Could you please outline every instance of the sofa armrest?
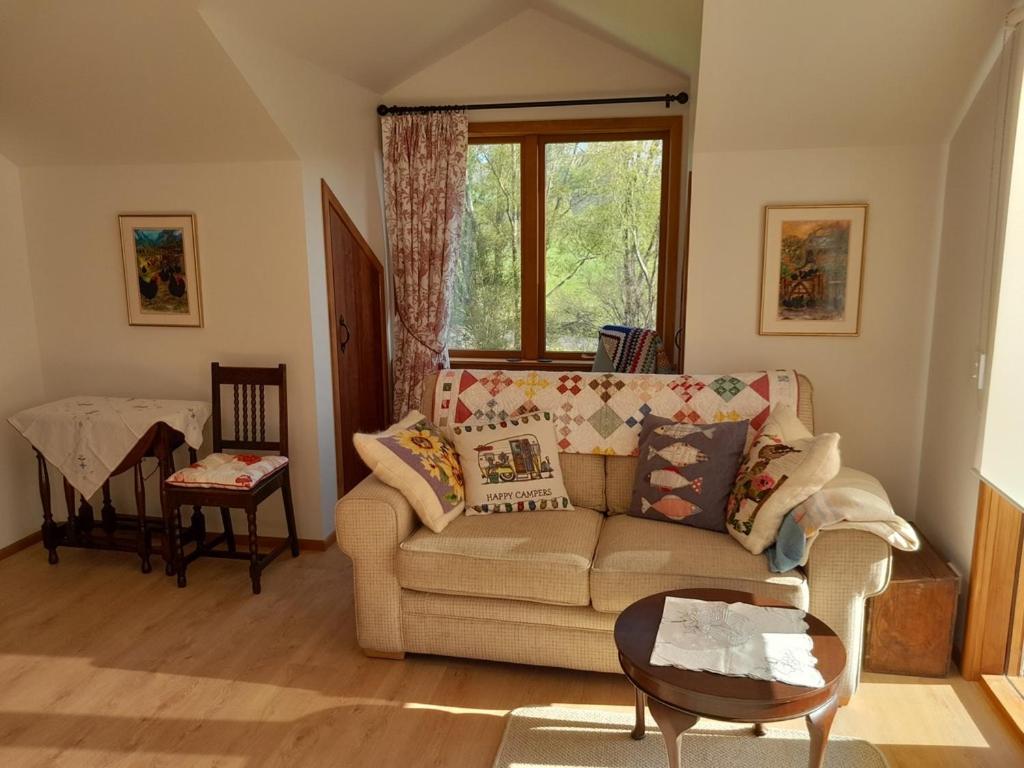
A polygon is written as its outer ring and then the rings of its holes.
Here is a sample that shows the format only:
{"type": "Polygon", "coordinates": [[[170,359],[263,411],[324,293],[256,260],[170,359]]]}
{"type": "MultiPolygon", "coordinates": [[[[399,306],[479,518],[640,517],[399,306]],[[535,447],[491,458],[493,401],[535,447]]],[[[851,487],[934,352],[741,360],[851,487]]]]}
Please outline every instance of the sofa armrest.
{"type": "Polygon", "coordinates": [[[353,588],[358,644],[369,653],[379,655],[396,655],[404,652],[401,622],[400,590],[397,573],[397,558],[399,546],[420,524],[415,512],[402,493],[370,475],[338,501],[335,508],[335,515],[338,546],[353,560],[353,588]]]}
{"type": "Polygon", "coordinates": [[[863,646],[865,599],[880,593],[888,586],[892,560],[890,546],[882,538],[863,531],[838,529],[821,531],[811,548],[805,569],[810,595],[810,612],[831,627],[843,641],[847,652],[847,665],[839,691],[840,700],[846,702],[857,689],[860,675],[863,646]]]}

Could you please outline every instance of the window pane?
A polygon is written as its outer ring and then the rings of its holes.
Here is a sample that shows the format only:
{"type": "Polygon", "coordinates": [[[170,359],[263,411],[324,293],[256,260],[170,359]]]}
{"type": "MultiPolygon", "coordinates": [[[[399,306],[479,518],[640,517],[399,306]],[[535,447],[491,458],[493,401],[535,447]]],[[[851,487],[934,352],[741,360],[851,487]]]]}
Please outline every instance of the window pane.
{"type": "Polygon", "coordinates": [[[662,140],[587,141],[545,144],[545,318],[547,351],[592,352],[596,349],[598,328],[606,323],[653,328],[656,322],[660,220],[662,140]]]}
{"type": "Polygon", "coordinates": [[[504,143],[500,144],[470,144],[467,162],[467,188],[459,259],[455,271],[452,313],[449,344],[452,349],[498,350],[516,351],[521,349],[521,263],[520,144],[504,143]]]}

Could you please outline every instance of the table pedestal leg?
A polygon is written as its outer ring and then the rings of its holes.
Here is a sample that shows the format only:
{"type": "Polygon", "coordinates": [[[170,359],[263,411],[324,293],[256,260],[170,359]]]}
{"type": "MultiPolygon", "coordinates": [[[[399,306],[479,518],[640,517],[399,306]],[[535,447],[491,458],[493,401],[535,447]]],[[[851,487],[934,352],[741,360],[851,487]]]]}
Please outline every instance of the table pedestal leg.
{"type": "Polygon", "coordinates": [[[103,530],[109,535],[113,535],[117,528],[116,511],[111,501],[109,480],[102,485],[102,497],[103,501],[101,509],[101,518],[103,530]]]}
{"type": "Polygon", "coordinates": [[[134,489],[138,522],[137,535],[137,551],[141,561],[141,569],[143,573],[150,573],[152,569],[150,559],[148,522],[146,512],[146,502],[143,469],[141,459],[133,468],[134,489]]]}
{"type": "Polygon", "coordinates": [[[668,754],[668,762],[669,768],[680,768],[680,746],[679,741],[682,735],[698,721],[699,717],[669,707],[654,699],[648,699],[648,706],[662,733],[668,754]]]}
{"type": "Polygon", "coordinates": [[[824,760],[829,733],[836,713],[838,704],[837,699],[833,698],[823,706],[806,716],[807,723],[810,736],[810,743],[809,768],[821,768],[824,764],[824,760]]]}
{"type": "Polygon", "coordinates": [[[91,505],[84,496],[81,496],[78,512],[78,523],[80,531],[88,540],[95,523],[93,509],[91,505]]]}
{"type": "Polygon", "coordinates": [[[38,480],[40,496],[43,509],[43,523],[41,529],[43,544],[48,552],[48,561],[51,565],[58,563],[59,558],[57,553],[58,539],[58,528],[52,517],[50,483],[45,459],[40,452],[36,451],[38,467],[38,480]]]}
{"type": "Polygon", "coordinates": [[[164,520],[164,530],[162,540],[162,557],[165,563],[165,575],[175,575],[177,555],[176,534],[174,521],[175,511],[169,509],[165,499],[164,482],[174,473],[174,461],[169,441],[168,428],[161,428],[161,432],[155,443],[154,453],[159,463],[159,481],[161,509],[164,520]]]}
{"type": "Polygon", "coordinates": [[[645,735],[645,717],[646,695],[638,688],[634,687],[635,693],[635,726],[630,736],[635,740],[642,740],[645,735]]]}
{"type": "Polygon", "coordinates": [[[75,490],[65,478],[63,484],[67,513],[66,534],[69,542],[73,545],[78,544],[78,524],[75,506],[75,490]]]}

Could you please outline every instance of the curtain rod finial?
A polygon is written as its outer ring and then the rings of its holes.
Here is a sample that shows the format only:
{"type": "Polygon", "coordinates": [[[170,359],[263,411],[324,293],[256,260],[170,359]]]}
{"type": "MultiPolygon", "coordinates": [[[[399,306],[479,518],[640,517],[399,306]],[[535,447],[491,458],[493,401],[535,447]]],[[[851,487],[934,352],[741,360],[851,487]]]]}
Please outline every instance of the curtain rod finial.
{"type": "Polygon", "coordinates": [[[389,109],[387,105],[383,104],[378,104],[376,111],[379,116],[385,116],[389,114],[389,109]]]}
{"type": "Polygon", "coordinates": [[[686,104],[689,100],[688,92],[681,91],[675,96],[675,100],[680,104],[686,104]]]}

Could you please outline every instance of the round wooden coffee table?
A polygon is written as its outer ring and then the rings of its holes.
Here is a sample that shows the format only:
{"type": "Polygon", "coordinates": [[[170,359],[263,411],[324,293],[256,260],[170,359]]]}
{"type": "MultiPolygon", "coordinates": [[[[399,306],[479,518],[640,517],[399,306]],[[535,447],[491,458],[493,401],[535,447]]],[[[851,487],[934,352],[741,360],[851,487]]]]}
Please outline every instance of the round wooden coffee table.
{"type": "Polygon", "coordinates": [[[668,752],[670,768],[679,768],[680,737],[702,717],[723,721],[751,723],[757,735],[763,735],[763,723],[806,717],[810,736],[810,768],[822,767],[829,733],[838,705],[837,692],[840,678],[846,665],[846,652],[840,639],[828,626],[814,616],[807,614],[808,633],[813,639],[813,651],[826,684],[820,688],[809,688],[776,682],[650,665],[650,659],[667,596],[713,601],[742,602],[760,606],[793,607],[742,592],[714,589],[693,589],[666,592],[643,598],[626,608],[616,622],[614,634],[621,666],[636,690],[636,722],[632,735],[634,739],[643,739],[645,730],[644,706],[648,707],[662,732],[668,752]]]}

